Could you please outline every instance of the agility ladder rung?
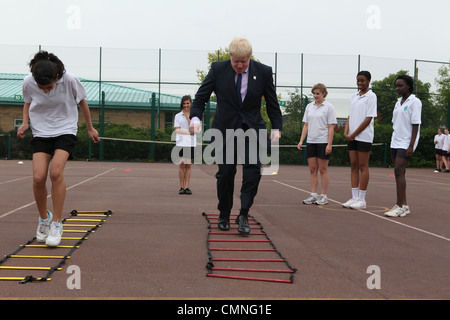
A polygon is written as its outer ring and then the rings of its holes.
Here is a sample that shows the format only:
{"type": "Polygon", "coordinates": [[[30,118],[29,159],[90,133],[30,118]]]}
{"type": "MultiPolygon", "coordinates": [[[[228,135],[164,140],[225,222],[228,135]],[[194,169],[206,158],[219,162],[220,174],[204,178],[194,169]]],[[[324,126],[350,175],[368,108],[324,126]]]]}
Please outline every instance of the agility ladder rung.
{"type": "Polygon", "coordinates": [[[98,211],[81,211],[73,210],[70,214],[70,218],[63,219],[62,223],[66,227],[88,227],[91,229],[85,230],[77,230],[73,229],[63,230],[63,232],[70,233],[83,233],[83,237],[62,237],[61,240],[76,240],[77,242],[73,245],[59,245],[55,248],[63,248],[70,249],[66,255],[46,255],[18,254],[21,250],[28,249],[41,249],[46,248],[48,251],[49,246],[42,244],[31,244],[37,239],[34,237],[25,244],[20,245],[16,251],[8,255],[5,255],[5,259],[0,260],[0,265],[11,258],[14,259],[41,259],[60,260],[56,266],[52,267],[14,266],[0,266],[0,270],[30,270],[47,271],[46,275],[42,277],[35,277],[30,275],[23,277],[0,277],[0,280],[11,280],[20,281],[20,283],[24,283],[36,281],[49,281],[51,280],[50,276],[53,272],[62,270],[62,266],[66,260],[71,258],[71,254],[77,249],[78,249],[83,241],[88,239],[87,235],[94,233],[97,228],[101,227],[108,217],[112,214],[112,210],[98,211]],[[66,223],[67,221],[76,222],[95,222],[95,224],[78,224],[66,223]],[[93,219],[77,218],[77,216],[84,217],[100,217],[103,219],[93,219]]]}

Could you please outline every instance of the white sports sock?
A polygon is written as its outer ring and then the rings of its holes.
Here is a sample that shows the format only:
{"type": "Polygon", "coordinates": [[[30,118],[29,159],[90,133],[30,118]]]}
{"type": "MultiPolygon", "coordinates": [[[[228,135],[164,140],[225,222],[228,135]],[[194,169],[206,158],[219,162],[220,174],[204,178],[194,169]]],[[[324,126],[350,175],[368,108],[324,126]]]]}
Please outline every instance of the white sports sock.
{"type": "Polygon", "coordinates": [[[366,191],[367,190],[359,190],[359,200],[365,201],[366,191]]]}
{"type": "Polygon", "coordinates": [[[352,198],[354,199],[358,199],[359,192],[359,188],[352,188],[352,198]]]}

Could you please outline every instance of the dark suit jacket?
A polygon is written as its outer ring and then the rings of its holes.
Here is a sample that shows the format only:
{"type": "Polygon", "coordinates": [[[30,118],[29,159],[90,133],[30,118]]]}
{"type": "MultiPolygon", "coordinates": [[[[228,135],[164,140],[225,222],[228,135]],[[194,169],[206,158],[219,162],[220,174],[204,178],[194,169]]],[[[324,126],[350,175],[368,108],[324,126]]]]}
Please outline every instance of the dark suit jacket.
{"type": "Polygon", "coordinates": [[[282,117],[273,81],[272,72],[272,68],[256,61],[252,60],[250,61],[247,93],[242,105],[243,106],[239,106],[235,82],[235,72],[232,67],[230,60],[218,62],[213,62],[210,70],[196,94],[190,113],[190,118],[197,117],[201,120],[205,105],[214,91],[217,97],[217,102],[216,111],[211,127],[218,129],[223,133],[228,129],[233,129],[239,115],[242,119],[249,127],[257,130],[266,128],[266,124],[261,115],[261,100],[263,96],[266,101],[267,112],[272,125],[272,129],[282,129],[282,117]]]}

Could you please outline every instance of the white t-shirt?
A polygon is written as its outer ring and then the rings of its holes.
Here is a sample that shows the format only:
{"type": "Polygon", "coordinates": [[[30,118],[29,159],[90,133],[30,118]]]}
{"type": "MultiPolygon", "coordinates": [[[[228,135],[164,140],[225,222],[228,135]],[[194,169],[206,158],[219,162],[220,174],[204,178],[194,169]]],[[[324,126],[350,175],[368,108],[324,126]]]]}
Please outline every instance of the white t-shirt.
{"type": "Polygon", "coordinates": [[[413,94],[411,94],[402,105],[401,102],[402,98],[399,98],[394,108],[392,121],[393,123],[393,132],[391,140],[391,148],[398,149],[407,149],[410,144],[412,133],[412,124],[418,124],[419,126],[413,150],[415,150],[418,144],[420,133],[422,102],[413,94]]]}
{"type": "Polygon", "coordinates": [[[442,150],[446,152],[448,152],[448,151],[450,147],[450,135],[442,134],[442,136],[444,136],[443,142],[442,145],[442,150]]]}
{"type": "Polygon", "coordinates": [[[435,149],[443,149],[443,144],[446,137],[446,135],[441,133],[439,136],[439,134],[435,135],[434,142],[438,142],[436,143],[435,144],[435,149]]]}
{"type": "MultiPolygon", "coordinates": [[[[176,145],[182,147],[195,147],[196,145],[196,135],[181,134],[177,133],[176,136],[176,145]]],[[[182,111],[175,115],[174,124],[174,128],[179,127],[184,130],[190,131],[189,130],[189,122],[183,111],[182,111]]]]}
{"type": "Polygon", "coordinates": [[[330,103],[325,101],[318,107],[314,101],[308,104],[305,110],[303,118],[303,122],[308,123],[308,128],[307,143],[328,143],[328,125],[337,123],[335,111],[334,106],[330,103]]]}
{"type": "Polygon", "coordinates": [[[372,119],[370,123],[359,135],[355,137],[355,140],[364,142],[373,143],[374,135],[374,122],[373,117],[377,116],[377,98],[375,94],[370,89],[366,94],[360,96],[359,92],[355,93],[352,97],[350,102],[349,115],[349,130],[348,135],[351,135],[360,125],[367,117],[372,117],[372,119]]]}
{"type": "Polygon", "coordinates": [[[32,75],[26,76],[23,81],[23,95],[25,103],[30,103],[29,115],[31,129],[34,137],[54,137],[66,134],[77,134],[78,113],[77,104],[82,100],[87,98],[86,91],[78,78],[71,74],[66,72],[61,79],[57,80],[55,88],[46,93],[38,87],[32,75]]]}

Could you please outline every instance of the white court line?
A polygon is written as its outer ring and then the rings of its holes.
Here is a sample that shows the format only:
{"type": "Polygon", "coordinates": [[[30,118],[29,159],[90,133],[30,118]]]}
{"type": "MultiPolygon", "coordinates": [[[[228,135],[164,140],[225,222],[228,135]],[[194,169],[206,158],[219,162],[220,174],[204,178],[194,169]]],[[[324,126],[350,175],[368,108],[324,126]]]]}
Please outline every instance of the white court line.
{"type": "MultiPolygon", "coordinates": [[[[111,171],[115,170],[115,167],[104,172],[92,177],[78,183],[66,188],[66,190],[69,190],[75,187],[80,185],[97,178],[101,176],[110,172],[111,171]]],[[[36,203],[35,202],[35,201],[32,202],[27,204],[12,210],[8,212],[1,215],[0,214],[0,219],[1,219],[24,208],[28,207],[36,203]]],[[[50,198],[51,196],[52,195],[48,195],[47,198],[50,198]]]]}
{"type": "MultiPolygon", "coordinates": [[[[402,223],[392,219],[393,218],[387,218],[383,216],[378,215],[369,211],[360,209],[355,209],[357,210],[370,215],[384,220],[393,223],[412,229],[432,236],[445,240],[450,242],[450,238],[445,237],[428,231],[415,227],[402,223]]],[[[304,192],[309,194],[311,192],[306,190],[292,186],[276,180],[272,180],[277,183],[291,188],[297,190],[304,192]]],[[[328,200],[341,205],[344,203],[328,198],[328,200]]]]}
{"type": "Polygon", "coordinates": [[[0,186],[2,184],[4,184],[12,182],[18,181],[32,177],[31,174],[30,176],[26,176],[24,177],[11,180],[0,182],[0,186]]]}

